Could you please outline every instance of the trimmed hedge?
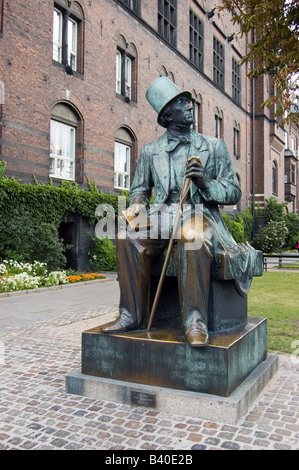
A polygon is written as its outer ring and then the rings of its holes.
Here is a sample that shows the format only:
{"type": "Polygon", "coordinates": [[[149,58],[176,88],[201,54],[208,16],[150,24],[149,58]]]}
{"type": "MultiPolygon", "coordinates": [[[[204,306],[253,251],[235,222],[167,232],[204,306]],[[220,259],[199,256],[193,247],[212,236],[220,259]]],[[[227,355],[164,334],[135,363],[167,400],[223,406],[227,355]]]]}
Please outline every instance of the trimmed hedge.
{"type": "Polygon", "coordinates": [[[60,187],[54,186],[51,180],[46,184],[41,184],[35,179],[35,184],[22,183],[14,178],[5,177],[5,163],[0,161],[0,257],[3,259],[11,257],[19,261],[46,261],[51,269],[62,268],[65,262],[63,241],[58,237],[58,230],[61,223],[69,213],[75,213],[85,217],[90,225],[94,225],[99,219],[96,215],[96,208],[101,204],[110,204],[114,209],[116,218],[118,214],[118,196],[104,194],[99,191],[94,183],[88,182],[88,191],[79,188],[77,184],[62,180],[60,187]],[[52,247],[52,253],[47,249],[47,245],[52,247]],[[48,242],[52,237],[53,243],[48,242]]]}

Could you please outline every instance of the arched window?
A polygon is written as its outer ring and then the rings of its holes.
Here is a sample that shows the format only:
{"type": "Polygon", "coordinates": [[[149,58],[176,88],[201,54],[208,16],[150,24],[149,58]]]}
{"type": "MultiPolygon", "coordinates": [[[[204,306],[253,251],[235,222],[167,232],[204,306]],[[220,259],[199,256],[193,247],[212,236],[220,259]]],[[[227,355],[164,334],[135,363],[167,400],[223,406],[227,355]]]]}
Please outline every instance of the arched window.
{"type": "Polygon", "coordinates": [[[116,61],[116,93],[119,97],[123,97],[128,103],[131,100],[135,102],[137,101],[137,55],[135,47],[133,44],[127,44],[125,39],[121,36],[120,36],[117,42],[116,61]]]}
{"type": "Polygon", "coordinates": [[[69,103],[59,102],[53,107],[51,112],[50,131],[50,177],[74,181],[76,174],[75,162],[77,157],[76,152],[77,143],[80,138],[80,130],[81,118],[77,111],[69,103]]]}
{"type": "Polygon", "coordinates": [[[83,32],[84,18],[81,6],[76,2],[71,2],[64,0],[60,0],[54,2],[53,17],[53,63],[60,64],[65,67],[66,72],[72,74],[73,72],[77,72],[83,75],[83,32]]]}
{"type": "Polygon", "coordinates": [[[278,166],[276,161],[273,161],[272,168],[272,190],[273,194],[277,195],[278,193],[278,166]]]}
{"type": "Polygon", "coordinates": [[[240,158],[241,154],[240,135],[240,124],[239,124],[236,122],[234,122],[233,135],[233,153],[235,158],[238,159],[240,158]]]}
{"type": "Polygon", "coordinates": [[[194,90],[192,92],[193,118],[193,129],[197,132],[202,133],[202,100],[201,95],[194,90]]]}
{"type": "Polygon", "coordinates": [[[130,171],[132,162],[133,148],[134,139],[131,133],[128,129],[122,127],[118,129],[115,139],[114,156],[114,187],[117,189],[126,190],[130,190],[130,181],[131,171],[130,171]]]}
{"type": "Polygon", "coordinates": [[[169,78],[174,84],[175,82],[174,76],[173,72],[169,71],[168,72],[164,65],[163,65],[159,71],[159,76],[162,77],[160,76],[165,76],[169,78]]]}
{"type": "Polygon", "coordinates": [[[216,108],[215,113],[215,137],[218,138],[223,138],[223,111],[219,110],[217,106],[216,108]]]}

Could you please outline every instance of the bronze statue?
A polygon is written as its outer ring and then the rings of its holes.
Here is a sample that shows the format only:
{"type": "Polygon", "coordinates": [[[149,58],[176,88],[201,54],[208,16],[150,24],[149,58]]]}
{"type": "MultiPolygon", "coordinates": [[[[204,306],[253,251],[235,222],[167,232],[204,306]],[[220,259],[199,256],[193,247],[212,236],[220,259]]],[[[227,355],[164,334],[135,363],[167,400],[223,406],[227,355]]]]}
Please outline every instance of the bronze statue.
{"type": "Polygon", "coordinates": [[[183,332],[188,343],[193,347],[200,347],[208,344],[209,337],[207,328],[209,291],[211,277],[221,279],[220,257],[225,256],[237,290],[241,296],[246,296],[251,283],[256,257],[256,251],[247,244],[237,244],[225,225],[217,205],[234,205],[240,200],[241,192],[230,158],[227,148],[223,140],[201,135],[190,128],[193,122],[191,96],[190,92],[182,92],[175,84],[165,77],[160,77],[151,84],[146,95],[148,101],[158,114],[158,123],[166,129],[166,133],[155,141],[144,146],[141,151],[130,193],[130,206],[128,210],[131,214],[136,215],[145,210],[151,224],[131,237],[121,232],[117,236],[116,244],[117,248],[120,292],[120,315],[114,323],[101,331],[105,333],[118,333],[140,328],[145,328],[149,318],[149,309],[151,266],[152,260],[164,252],[168,245],[182,189],[185,181],[190,182],[185,198],[187,216],[182,218],[179,232],[174,242],[173,257],[178,284],[183,332]],[[151,205],[152,192],[154,187],[154,200],[151,205]]]}

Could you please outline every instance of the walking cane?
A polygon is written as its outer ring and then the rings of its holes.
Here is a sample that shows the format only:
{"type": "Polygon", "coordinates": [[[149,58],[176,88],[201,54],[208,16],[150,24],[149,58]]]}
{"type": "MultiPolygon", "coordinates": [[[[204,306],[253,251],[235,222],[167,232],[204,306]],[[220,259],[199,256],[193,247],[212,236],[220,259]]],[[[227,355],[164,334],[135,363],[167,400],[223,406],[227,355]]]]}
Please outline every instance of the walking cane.
{"type": "MultiPolygon", "coordinates": [[[[152,308],[147,328],[147,331],[149,331],[151,327],[154,317],[160,296],[162,288],[170,258],[174,243],[175,236],[180,225],[180,221],[183,210],[183,206],[187,198],[191,184],[191,178],[185,178],[182,190],[180,196],[179,207],[176,216],[171,237],[168,247],[165,260],[163,266],[157,289],[152,307],[152,308]]],[[[190,156],[188,160],[195,158],[190,156]]],[[[198,162],[199,157],[195,157],[198,162]]]]}

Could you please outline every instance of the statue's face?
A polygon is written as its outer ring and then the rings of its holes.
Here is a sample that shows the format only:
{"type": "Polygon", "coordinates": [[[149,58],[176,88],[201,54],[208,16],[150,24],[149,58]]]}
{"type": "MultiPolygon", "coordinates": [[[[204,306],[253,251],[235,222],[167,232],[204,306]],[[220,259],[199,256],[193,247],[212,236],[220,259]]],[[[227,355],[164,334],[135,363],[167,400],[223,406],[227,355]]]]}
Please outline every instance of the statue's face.
{"type": "Polygon", "coordinates": [[[170,119],[176,125],[189,127],[193,123],[193,119],[192,108],[193,110],[192,104],[187,96],[181,95],[174,99],[168,106],[168,108],[170,119]]]}

